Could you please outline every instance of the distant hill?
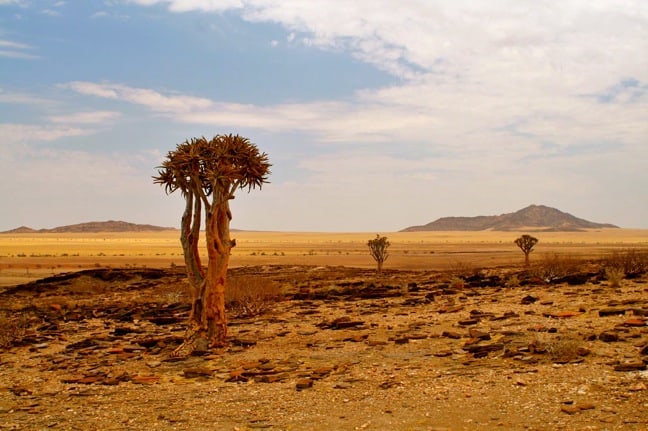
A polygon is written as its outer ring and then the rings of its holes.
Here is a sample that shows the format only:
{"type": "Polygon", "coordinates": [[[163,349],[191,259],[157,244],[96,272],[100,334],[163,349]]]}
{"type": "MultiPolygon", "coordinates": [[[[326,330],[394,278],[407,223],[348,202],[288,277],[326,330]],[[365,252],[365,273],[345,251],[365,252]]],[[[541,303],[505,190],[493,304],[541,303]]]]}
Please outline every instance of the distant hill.
{"type": "Polygon", "coordinates": [[[41,229],[37,230],[24,226],[11,230],[1,233],[86,233],[109,232],[133,232],[156,231],[174,230],[176,228],[166,227],[162,227],[146,224],[137,224],[120,221],[109,220],[102,222],[89,222],[71,225],[57,227],[49,229],[41,229]]]}
{"type": "Polygon", "coordinates": [[[591,222],[553,208],[541,205],[531,205],[516,212],[494,216],[460,217],[445,217],[421,226],[413,226],[403,229],[402,232],[430,231],[480,231],[484,230],[505,231],[527,230],[532,231],[579,231],[584,229],[607,228],[618,228],[618,226],[591,222]]]}

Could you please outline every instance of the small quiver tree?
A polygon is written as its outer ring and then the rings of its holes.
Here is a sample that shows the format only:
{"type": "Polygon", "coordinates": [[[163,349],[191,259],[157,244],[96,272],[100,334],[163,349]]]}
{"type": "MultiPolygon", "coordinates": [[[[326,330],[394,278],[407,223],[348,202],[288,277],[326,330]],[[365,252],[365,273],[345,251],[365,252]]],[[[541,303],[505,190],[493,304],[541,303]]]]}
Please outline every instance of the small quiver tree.
{"type": "Polygon", "coordinates": [[[188,355],[198,347],[224,346],[227,334],[227,320],[225,306],[225,290],[230,251],[235,244],[230,238],[230,223],[232,216],[228,202],[235,197],[237,189],[254,189],[268,182],[270,164],[266,153],[259,152],[258,148],[245,137],[231,135],[216,135],[211,141],[204,138],[194,138],[178,145],[174,151],[170,151],[158,170],[158,175],[154,177],[154,182],[164,186],[168,195],[179,189],[186,202],[181,221],[181,238],[187,275],[192,295],[192,308],[184,341],[173,353],[174,357],[188,355]],[[206,273],[202,266],[198,247],[203,213],[204,213],[207,255],[208,259],[206,273]]]}
{"type": "Polygon", "coordinates": [[[517,246],[522,250],[525,256],[525,266],[528,267],[529,265],[529,256],[532,251],[534,246],[538,243],[538,239],[532,236],[525,234],[518,238],[514,241],[517,246]]]}
{"type": "Polygon", "coordinates": [[[370,250],[371,255],[377,264],[377,273],[381,273],[384,262],[387,260],[388,256],[387,248],[391,245],[386,237],[381,237],[378,233],[375,239],[369,240],[367,244],[370,250]]]}

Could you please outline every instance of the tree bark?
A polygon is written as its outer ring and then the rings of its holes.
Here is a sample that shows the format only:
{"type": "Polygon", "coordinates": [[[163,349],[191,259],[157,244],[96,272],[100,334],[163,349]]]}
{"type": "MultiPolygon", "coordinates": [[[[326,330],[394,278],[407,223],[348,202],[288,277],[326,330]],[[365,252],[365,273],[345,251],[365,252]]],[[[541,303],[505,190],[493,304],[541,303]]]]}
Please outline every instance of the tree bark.
{"type": "MultiPolygon", "coordinates": [[[[201,279],[193,296],[192,310],[189,319],[185,341],[173,352],[173,356],[186,356],[195,351],[198,346],[219,347],[226,345],[227,331],[227,318],[225,306],[225,295],[226,279],[230,253],[232,245],[230,238],[229,226],[231,215],[227,198],[210,206],[206,213],[206,222],[205,229],[208,257],[207,273],[201,279]]],[[[187,271],[190,276],[193,271],[188,268],[187,271]]]]}

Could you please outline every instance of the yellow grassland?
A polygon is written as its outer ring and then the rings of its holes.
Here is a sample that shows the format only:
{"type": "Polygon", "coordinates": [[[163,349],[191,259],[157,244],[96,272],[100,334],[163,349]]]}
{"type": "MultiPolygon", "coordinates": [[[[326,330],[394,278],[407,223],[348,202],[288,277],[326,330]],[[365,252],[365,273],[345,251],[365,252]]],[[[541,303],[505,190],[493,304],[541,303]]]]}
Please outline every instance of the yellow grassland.
{"type": "MultiPolygon", "coordinates": [[[[57,273],[94,267],[168,267],[173,264],[182,265],[183,260],[178,231],[163,232],[54,234],[50,233],[16,234],[0,234],[0,285],[11,285],[57,273]]],[[[425,269],[442,269],[455,265],[486,267],[522,264],[522,254],[513,243],[514,239],[527,232],[505,232],[482,231],[478,232],[379,232],[391,241],[390,254],[384,268],[420,270],[425,269]]],[[[376,235],[370,232],[356,233],[262,232],[231,232],[238,245],[233,249],[230,266],[281,264],[292,265],[339,265],[372,268],[375,264],[368,253],[367,241],[376,235]]],[[[616,229],[602,229],[582,232],[531,232],[540,240],[532,256],[553,253],[585,257],[599,257],[616,250],[632,248],[648,249],[648,230],[616,229]]]]}

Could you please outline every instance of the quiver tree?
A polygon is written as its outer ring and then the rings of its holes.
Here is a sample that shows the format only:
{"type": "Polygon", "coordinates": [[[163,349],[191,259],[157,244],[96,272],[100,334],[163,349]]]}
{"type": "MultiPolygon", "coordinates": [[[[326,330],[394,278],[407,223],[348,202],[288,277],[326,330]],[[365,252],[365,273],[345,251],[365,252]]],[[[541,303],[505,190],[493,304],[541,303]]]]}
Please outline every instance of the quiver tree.
{"type": "Polygon", "coordinates": [[[387,250],[390,244],[387,237],[381,237],[378,233],[375,239],[369,240],[367,244],[370,250],[371,255],[377,264],[377,273],[381,273],[383,264],[388,258],[388,254],[387,250]]]}
{"type": "Polygon", "coordinates": [[[167,195],[179,190],[186,202],[181,221],[181,238],[187,275],[192,295],[192,307],[184,342],[174,352],[174,357],[191,353],[198,346],[211,347],[224,345],[227,334],[227,320],[225,306],[225,290],[230,251],[235,243],[230,237],[230,222],[232,217],[229,204],[238,189],[248,189],[248,192],[268,182],[270,164],[266,153],[261,153],[255,145],[244,137],[231,135],[217,135],[210,140],[203,138],[193,138],[178,145],[174,151],[170,151],[158,170],[158,175],[153,177],[156,184],[164,185],[167,195]],[[205,232],[208,263],[206,271],[202,266],[198,247],[203,213],[205,224],[205,232]]]}
{"type": "Polygon", "coordinates": [[[514,241],[517,246],[522,250],[525,256],[525,266],[529,267],[529,256],[532,251],[533,247],[538,243],[538,239],[532,236],[525,234],[518,238],[514,241]]]}

